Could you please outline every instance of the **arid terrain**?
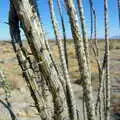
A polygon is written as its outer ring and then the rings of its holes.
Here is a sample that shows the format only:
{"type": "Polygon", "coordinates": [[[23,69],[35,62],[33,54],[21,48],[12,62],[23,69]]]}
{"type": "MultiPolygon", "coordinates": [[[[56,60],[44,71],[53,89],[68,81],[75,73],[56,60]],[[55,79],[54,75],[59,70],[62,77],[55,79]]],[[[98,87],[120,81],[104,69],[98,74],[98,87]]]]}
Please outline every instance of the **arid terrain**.
{"type": "MultiPolygon", "coordinates": [[[[38,114],[36,110],[33,106],[35,106],[33,102],[26,84],[22,76],[22,73],[17,61],[15,54],[12,47],[11,43],[6,41],[0,41],[0,68],[4,73],[5,75],[7,80],[10,81],[11,85],[11,96],[9,99],[12,105],[12,107],[16,114],[20,120],[39,120],[39,118],[38,114]]],[[[110,78],[112,87],[111,92],[112,96],[111,97],[111,104],[112,102],[111,108],[111,112],[114,117],[117,120],[120,120],[120,118],[118,119],[117,118],[120,114],[120,41],[118,40],[114,40],[110,41],[110,73],[111,71],[110,78]]],[[[82,96],[82,89],[80,81],[80,75],[75,54],[73,42],[72,41],[68,41],[68,45],[69,65],[69,70],[71,78],[71,81],[75,95],[77,103],[79,104],[78,108],[82,108],[82,102],[81,104],[82,96]]],[[[96,62],[93,54],[91,50],[90,52],[92,76],[92,83],[96,96],[96,92],[98,87],[98,72],[96,62]]],[[[54,41],[50,41],[50,46],[53,53],[53,55],[57,65],[60,66],[60,64],[58,50],[57,46],[54,41]]],[[[6,108],[1,104],[0,105],[0,120],[11,120],[8,112],[6,108]]],[[[101,62],[103,58],[104,43],[101,39],[101,41],[99,41],[99,45],[101,58],[101,62]]],[[[3,99],[4,97],[4,93],[1,87],[0,90],[0,98],[3,99]]],[[[27,48],[27,45],[25,41],[26,46],[27,48]]]]}

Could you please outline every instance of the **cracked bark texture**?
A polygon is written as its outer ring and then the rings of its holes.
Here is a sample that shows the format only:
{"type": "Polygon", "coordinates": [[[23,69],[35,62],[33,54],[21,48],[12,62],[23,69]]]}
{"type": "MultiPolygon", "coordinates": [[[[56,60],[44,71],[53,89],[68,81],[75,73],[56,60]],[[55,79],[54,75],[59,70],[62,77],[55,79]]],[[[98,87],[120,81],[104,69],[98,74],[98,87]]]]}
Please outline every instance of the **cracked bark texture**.
{"type": "Polygon", "coordinates": [[[65,80],[66,84],[66,91],[65,91],[68,107],[71,120],[77,120],[77,113],[76,104],[73,93],[72,88],[70,81],[69,75],[66,62],[65,60],[65,56],[64,51],[62,40],[60,37],[60,31],[59,31],[57,22],[54,10],[53,1],[54,0],[49,0],[49,4],[51,17],[52,22],[54,31],[58,45],[58,47],[60,55],[61,63],[62,67],[65,80]]]}
{"type": "Polygon", "coordinates": [[[90,65],[89,62],[89,55],[88,42],[87,33],[85,25],[85,21],[84,10],[82,0],[77,0],[77,1],[79,12],[81,25],[82,35],[84,47],[84,52],[85,50],[86,57],[88,64],[89,65],[90,65]]]}
{"type": "Polygon", "coordinates": [[[23,47],[20,35],[19,24],[19,20],[16,12],[14,8],[12,3],[10,4],[9,19],[10,33],[12,40],[12,44],[17,57],[19,62],[19,66],[20,65],[23,72],[23,75],[27,83],[32,97],[35,103],[35,105],[40,115],[41,119],[43,119],[50,120],[48,116],[48,114],[46,110],[46,106],[44,102],[44,100],[42,96],[41,92],[37,92],[40,91],[37,86],[36,81],[33,70],[30,68],[30,64],[26,56],[27,56],[27,55],[23,49],[23,47]]]}
{"type": "Polygon", "coordinates": [[[75,45],[77,57],[78,57],[78,61],[80,70],[82,72],[81,74],[83,83],[82,87],[83,85],[83,90],[85,97],[86,108],[88,120],[95,120],[95,113],[93,101],[92,91],[91,82],[91,76],[89,71],[89,67],[87,63],[87,60],[86,55],[84,49],[84,42],[85,41],[81,40],[81,36],[79,28],[79,24],[77,15],[76,10],[74,5],[73,0],[63,0],[65,1],[68,13],[71,26],[72,33],[75,45]]]}
{"type": "Polygon", "coordinates": [[[119,28],[120,26],[120,0],[117,0],[118,9],[118,13],[119,23],[119,28]]]}
{"type": "Polygon", "coordinates": [[[110,89],[111,89],[110,83],[110,79],[109,64],[109,53],[110,55],[109,48],[109,44],[108,29],[108,0],[104,0],[104,19],[105,33],[105,47],[106,61],[106,77],[105,75],[106,81],[106,107],[105,116],[105,120],[110,120],[110,91],[111,93],[110,89]]]}
{"type": "Polygon", "coordinates": [[[64,20],[63,13],[61,5],[61,1],[59,0],[57,0],[58,7],[61,20],[62,28],[63,36],[64,42],[64,46],[65,58],[67,66],[68,70],[69,68],[68,56],[67,51],[67,40],[66,33],[65,24],[64,20]]]}
{"type": "Polygon", "coordinates": [[[0,70],[0,87],[4,89],[5,95],[5,99],[4,100],[0,99],[0,103],[7,109],[10,115],[12,120],[18,120],[18,119],[12,107],[10,102],[9,101],[10,91],[9,87],[6,83],[6,79],[4,74],[3,71],[0,70]]]}
{"type": "Polygon", "coordinates": [[[61,75],[60,77],[57,72],[50,56],[49,52],[46,47],[45,43],[44,34],[43,34],[39,19],[37,14],[33,6],[34,5],[29,2],[33,0],[12,0],[12,2],[14,5],[21,23],[22,23],[23,29],[27,38],[29,44],[32,52],[36,60],[39,64],[39,69],[46,82],[51,93],[53,98],[54,106],[54,119],[62,120],[65,119],[69,119],[68,109],[67,104],[66,97],[64,92],[63,87],[60,81],[60,79],[63,79],[61,75]]]}
{"type": "Polygon", "coordinates": [[[93,41],[93,44],[95,45],[95,51],[96,53],[95,53],[97,57],[99,57],[99,47],[98,47],[98,40],[97,40],[97,15],[96,15],[96,10],[95,7],[94,8],[93,1],[92,0],[89,0],[89,4],[90,4],[90,12],[92,13],[90,15],[91,16],[91,36],[92,36],[93,32],[94,32],[94,37],[93,40],[92,40],[92,37],[91,37],[91,40],[93,41]],[[93,30],[94,30],[94,31],[93,30]],[[94,41],[93,40],[94,40],[94,41]]]}
{"type": "MultiPolygon", "coordinates": [[[[61,5],[60,4],[60,0],[57,0],[57,3],[61,20],[63,32],[64,42],[64,48],[61,38],[56,18],[53,4],[53,0],[49,0],[49,4],[52,23],[53,24],[54,32],[58,45],[60,55],[62,70],[62,74],[56,65],[51,52],[49,46],[47,42],[41,21],[40,14],[39,14],[36,0],[10,0],[10,9],[9,18],[10,32],[12,40],[13,47],[17,57],[20,65],[23,72],[23,76],[24,76],[27,83],[32,97],[35,103],[37,109],[40,115],[40,120],[80,120],[80,115],[77,110],[75,101],[72,89],[68,72],[68,65],[66,43],[66,38],[64,21],[62,13],[61,5]],[[28,55],[28,53],[21,40],[19,26],[20,28],[20,24],[27,38],[31,51],[31,56],[28,55]]],[[[105,32],[105,51],[104,56],[103,63],[104,64],[100,65],[98,49],[96,35],[96,14],[95,10],[93,6],[92,0],[89,0],[91,5],[92,14],[94,15],[94,33],[95,49],[93,49],[95,55],[99,70],[100,75],[99,76],[100,81],[99,86],[97,98],[96,107],[94,107],[91,82],[91,75],[89,59],[89,55],[87,34],[85,26],[84,9],[83,11],[82,0],[77,0],[79,11],[82,32],[80,34],[80,28],[76,9],[73,0],[64,0],[68,14],[69,19],[71,27],[72,34],[74,41],[76,52],[77,57],[81,74],[82,83],[84,99],[83,105],[84,103],[86,106],[85,111],[87,112],[85,118],[85,119],[90,120],[96,120],[95,111],[97,112],[99,106],[99,119],[102,120],[104,114],[105,120],[110,120],[110,91],[109,68],[109,50],[108,27],[108,1],[104,0],[104,10],[105,32]],[[104,75],[106,72],[106,76],[104,81],[104,75]],[[104,90],[105,94],[101,92],[104,90]],[[104,106],[104,111],[102,110],[104,106]]],[[[118,9],[119,7],[119,0],[118,1],[118,9]]]]}

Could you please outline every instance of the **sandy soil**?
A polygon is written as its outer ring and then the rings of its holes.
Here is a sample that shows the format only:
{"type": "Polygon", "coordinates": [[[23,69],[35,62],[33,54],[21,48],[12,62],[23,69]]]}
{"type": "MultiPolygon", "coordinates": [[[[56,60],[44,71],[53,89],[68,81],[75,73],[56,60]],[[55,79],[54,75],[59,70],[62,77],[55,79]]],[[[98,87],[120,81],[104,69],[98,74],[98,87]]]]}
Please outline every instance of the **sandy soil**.
{"type": "MultiPolygon", "coordinates": [[[[10,100],[12,107],[19,119],[20,120],[39,120],[39,117],[37,112],[35,108],[31,107],[32,105],[33,107],[34,103],[31,97],[28,89],[26,84],[25,83],[21,73],[21,70],[19,66],[11,45],[9,42],[0,42],[0,70],[1,68],[4,72],[7,78],[11,83],[13,89],[11,92],[11,96],[9,100],[10,100]]],[[[118,113],[120,114],[120,74],[120,49],[111,49],[111,54],[110,61],[111,59],[110,69],[111,75],[110,80],[111,78],[111,83],[112,87],[111,92],[112,95],[111,100],[112,103],[111,108],[112,113],[118,113]]],[[[74,46],[70,43],[68,48],[68,52],[70,61],[69,63],[70,69],[70,75],[72,79],[72,81],[71,81],[75,95],[77,104],[78,104],[78,108],[80,109],[80,112],[82,112],[82,89],[80,85],[78,85],[76,81],[79,80],[79,72],[76,59],[74,50],[74,46]]],[[[94,88],[94,90],[95,92],[97,88],[97,69],[96,64],[94,60],[93,56],[91,56],[92,72],[94,73],[93,76],[94,79],[92,84],[94,88]]],[[[0,105],[0,120],[11,120],[8,112],[6,108],[1,104],[0,105]]],[[[57,48],[55,45],[55,43],[51,43],[51,48],[54,54],[57,63],[59,63],[58,59],[59,59],[57,48]]],[[[0,98],[4,98],[4,94],[2,89],[0,87],[0,98]]],[[[102,49],[101,51],[101,55],[103,53],[102,49]]],[[[94,92],[95,96],[97,94],[94,92]]]]}

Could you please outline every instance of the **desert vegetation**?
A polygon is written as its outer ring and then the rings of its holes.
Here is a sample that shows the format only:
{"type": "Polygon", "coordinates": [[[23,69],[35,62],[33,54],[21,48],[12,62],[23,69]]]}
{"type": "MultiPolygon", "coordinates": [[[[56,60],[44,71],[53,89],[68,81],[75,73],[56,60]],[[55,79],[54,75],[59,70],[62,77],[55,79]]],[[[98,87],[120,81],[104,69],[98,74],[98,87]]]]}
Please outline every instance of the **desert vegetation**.
{"type": "MultiPolygon", "coordinates": [[[[42,23],[41,15],[38,9],[38,4],[36,0],[10,0],[10,4],[8,22],[11,39],[11,42],[4,41],[0,41],[0,104],[1,102],[0,119],[5,120],[10,119],[15,120],[51,120],[104,120],[117,119],[120,115],[119,98],[120,100],[119,91],[119,81],[120,76],[119,72],[120,66],[119,64],[120,40],[111,40],[109,37],[109,7],[108,0],[104,0],[103,4],[104,8],[104,39],[100,40],[97,37],[97,18],[96,20],[97,15],[96,10],[94,5],[94,1],[90,0],[89,1],[91,21],[91,35],[89,39],[85,22],[84,4],[82,0],[77,0],[75,5],[74,0],[57,0],[58,13],[60,17],[60,20],[57,19],[56,10],[54,5],[55,1],[53,0],[48,0],[49,12],[55,37],[55,40],[48,40],[44,27],[42,23]],[[65,11],[68,17],[71,30],[72,38],[71,40],[67,39],[65,21],[63,15],[65,11]],[[21,29],[24,33],[27,40],[22,40],[21,34],[21,29]],[[64,12],[61,6],[62,6],[64,3],[64,12]],[[5,110],[8,112],[4,114],[5,110]]],[[[118,1],[118,14],[120,9],[119,0],[118,1]]]]}

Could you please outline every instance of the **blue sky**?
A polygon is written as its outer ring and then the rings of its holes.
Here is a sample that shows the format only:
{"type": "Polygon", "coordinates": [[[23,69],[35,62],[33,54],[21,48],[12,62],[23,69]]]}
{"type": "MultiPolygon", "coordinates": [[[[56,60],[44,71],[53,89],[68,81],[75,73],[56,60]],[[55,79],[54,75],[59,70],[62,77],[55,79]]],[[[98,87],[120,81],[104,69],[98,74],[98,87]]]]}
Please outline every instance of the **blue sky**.
{"type": "MultiPolygon", "coordinates": [[[[7,22],[8,18],[9,4],[9,0],[0,0],[0,40],[6,40],[10,39],[9,30],[9,29],[8,25],[7,25],[2,22],[7,22]]],[[[109,18],[110,16],[109,23],[109,36],[113,36],[120,35],[118,19],[117,4],[117,0],[108,0],[109,2],[109,18]]],[[[40,14],[41,14],[42,21],[44,25],[44,28],[48,34],[49,39],[50,38],[54,38],[54,36],[51,22],[50,17],[48,4],[48,0],[38,0],[40,14]]],[[[96,8],[97,16],[97,22],[98,20],[97,27],[97,34],[98,38],[104,38],[104,23],[103,18],[104,20],[103,13],[103,0],[93,0],[95,8],[96,8]]],[[[85,12],[85,18],[86,22],[87,30],[88,35],[90,35],[90,16],[88,0],[83,0],[84,4],[85,12]]],[[[71,38],[71,34],[69,22],[68,22],[69,20],[67,16],[65,10],[64,12],[64,7],[63,7],[65,22],[67,34],[68,39],[69,38],[71,38]]],[[[56,14],[58,21],[60,18],[59,19],[58,9],[56,3],[55,4],[56,14]]],[[[63,4],[62,6],[64,6],[63,4]]]]}

